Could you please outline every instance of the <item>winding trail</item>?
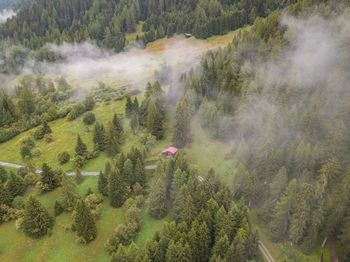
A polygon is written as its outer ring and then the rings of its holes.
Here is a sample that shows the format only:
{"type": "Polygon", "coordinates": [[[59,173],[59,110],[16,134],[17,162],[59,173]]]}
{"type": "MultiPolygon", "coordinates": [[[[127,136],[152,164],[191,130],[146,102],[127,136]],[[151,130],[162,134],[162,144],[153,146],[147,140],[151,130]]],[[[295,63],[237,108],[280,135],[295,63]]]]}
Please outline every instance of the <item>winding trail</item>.
{"type": "MultiPolygon", "coordinates": [[[[19,168],[24,167],[24,166],[16,164],[4,162],[0,161],[0,166],[4,166],[16,168],[18,169],[19,168]]],[[[82,175],[99,175],[99,172],[81,172],[82,175]]],[[[156,168],[156,165],[148,165],[144,167],[146,168],[144,169],[151,170],[156,168]]],[[[70,172],[66,174],[72,176],[76,174],[75,172],[70,172]]],[[[40,173],[43,171],[38,169],[34,172],[39,173],[40,173]]]]}
{"type": "Polygon", "coordinates": [[[275,262],[275,261],[271,254],[264,244],[260,239],[259,241],[259,248],[262,253],[267,261],[270,262],[275,262]]]}

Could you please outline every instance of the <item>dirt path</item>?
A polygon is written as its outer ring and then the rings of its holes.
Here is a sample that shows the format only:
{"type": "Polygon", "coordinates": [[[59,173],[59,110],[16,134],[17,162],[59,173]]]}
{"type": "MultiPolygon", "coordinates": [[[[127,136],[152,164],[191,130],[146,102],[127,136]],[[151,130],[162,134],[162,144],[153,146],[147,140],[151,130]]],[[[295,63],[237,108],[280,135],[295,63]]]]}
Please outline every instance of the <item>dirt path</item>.
{"type": "Polygon", "coordinates": [[[259,242],[259,248],[262,253],[267,261],[270,262],[275,262],[275,261],[271,254],[268,250],[264,244],[260,239],[259,242]]]}
{"type": "MultiPolygon", "coordinates": [[[[19,165],[11,163],[4,162],[0,161],[0,166],[4,166],[16,168],[20,168],[24,166],[20,165],[19,165]]],[[[99,172],[91,171],[93,172],[81,172],[82,175],[99,175],[99,172]]],[[[145,166],[145,169],[155,169],[156,167],[156,165],[149,165],[145,166]]],[[[71,176],[77,174],[74,172],[70,172],[66,174],[71,176]]],[[[39,173],[40,173],[43,171],[38,169],[34,172],[39,173]]]]}

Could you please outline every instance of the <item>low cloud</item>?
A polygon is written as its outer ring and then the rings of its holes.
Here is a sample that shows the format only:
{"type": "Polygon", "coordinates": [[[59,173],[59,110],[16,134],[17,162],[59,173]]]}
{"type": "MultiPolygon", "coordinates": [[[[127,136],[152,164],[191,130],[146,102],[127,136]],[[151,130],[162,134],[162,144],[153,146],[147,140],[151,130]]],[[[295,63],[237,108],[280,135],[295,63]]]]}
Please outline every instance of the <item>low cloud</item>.
{"type": "Polygon", "coordinates": [[[11,9],[5,9],[1,11],[0,12],[0,24],[2,24],[6,22],[8,18],[10,18],[16,15],[16,13],[11,9]]]}

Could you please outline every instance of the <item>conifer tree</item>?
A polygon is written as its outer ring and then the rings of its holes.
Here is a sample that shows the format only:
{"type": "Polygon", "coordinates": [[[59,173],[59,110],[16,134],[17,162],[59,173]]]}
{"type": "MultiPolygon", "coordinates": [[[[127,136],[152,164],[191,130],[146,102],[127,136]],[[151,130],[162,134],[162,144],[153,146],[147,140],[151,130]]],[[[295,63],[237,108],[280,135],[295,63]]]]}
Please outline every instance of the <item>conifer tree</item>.
{"type": "Polygon", "coordinates": [[[147,127],[149,132],[158,139],[160,139],[162,138],[164,133],[163,126],[163,119],[155,103],[151,101],[149,104],[148,108],[147,119],[147,127]]]}
{"type": "Polygon", "coordinates": [[[77,137],[77,141],[75,149],[76,155],[84,157],[87,155],[87,148],[86,144],[84,144],[79,134],[77,137]]]}
{"type": "Polygon", "coordinates": [[[131,99],[129,95],[127,98],[125,109],[125,113],[126,117],[130,117],[133,111],[134,107],[131,99]]]}
{"type": "Polygon", "coordinates": [[[193,203],[192,197],[189,195],[186,200],[184,207],[180,215],[180,221],[182,221],[186,222],[186,224],[190,226],[193,220],[195,219],[196,215],[196,211],[194,206],[193,203]]]}
{"type": "Polygon", "coordinates": [[[133,165],[130,159],[128,159],[124,162],[123,171],[123,178],[129,186],[131,186],[136,182],[135,179],[134,174],[133,165]]]}
{"type": "Polygon", "coordinates": [[[53,171],[46,163],[43,163],[42,169],[42,173],[40,175],[40,180],[42,184],[46,187],[47,187],[48,191],[50,191],[56,188],[61,185],[60,176],[53,171]]]}
{"type": "Polygon", "coordinates": [[[106,146],[106,136],[104,126],[98,122],[96,122],[93,132],[93,138],[94,146],[95,150],[104,151],[106,146]]]}
{"type": "Polygon", "coordinates": [[[81,184],[84,180],[84,178],[80,170],[81,169],[77,169],[76,171],[75,180],[77,184],[81,184]]]}
{"type": "Polygon", "coordinates": [[[25,234],[32,238],[38,238],[46,234],[47,234],[48,230],[52,228],[54,221],[45,208],[39,201],[37,198],[31,195],[27,201],[25,207],[23,219],[23,230],[25,234]]]}
{"type": "Polygon", "coordinates": [[[130,125],[130,126],[132,130],[134,135],[136,135],[136,131],[137,131],[139,125],[139,121],[137,116],[135,112],[132,112],[131,116],[130,125]]]}
{"type": "Polygon", "coordinates": [[[121,121],[121,119],[117,116],[116,112],[113,117],[113,118],[112,122],[115,129],[117,132],[119,140],[120,139],[123,132],[123,127],[121,121]]]}
{"type": "Polygon", "coordinates": [[[22,177],[18,176],[18,175],[11,172],[6,184],[6,187],[11,196],[12,201],[15,197],[19,195],[23,195],[25,192],[26,185],[25,182],[22,177]]]}
{"type": "Polygon", "coordinates": [[[145,183],[145,171],[144,167],[141,162],[139,158],[138,157],[134,170],[134,174],[135,182],[137,182],[144,186],[145,183]]]}
{"type": "Polygon", "coordinates": [[[100,193],[104,196],[108,196],[108,179],[102,171],[100,171],[98,181],[98,189],[100,193]]]}
{"type": "Polygon", "coordinates": [[[181,218],[182,214],[183,209],[184,210],[187,198],[191,195],[190,194],[188,188],[188,187],[185,183],[178,192],[174,201],[174,208],[173,206],[174,212],[174,217],[176,222],[179,222],[181,218]]]}
{"type": "Polygon", "coordinates": [[[112,170],[109,176],[108,181],[108,189],[109,189],[108,193],[110,200],[110,202],[111,206],[117,208],[122,206],[127,197],[128,192],[128,188],[127,185],[123,179],[118,169],[117,168],[114,170],[112,170]]]}
{"type": "Polygon", "coordinates": [[[54,212],[55,216],[59,216],[64,210],[62,206],[59,201],[56,200],[55,203],[54,208],[54,212]]]}
{"type": "Polygon", "coordinates": [[[148,201],[148,206],[149,212],[154,218],[158,219],[162,218],[167,214],[168,210],[168,205],[166,197],[166,189],[164,181],[160,178],[158,178],[158,179],[151,189],[148,201]]]}
{"type": "Polygon", "coordinates": [[[52,131],[50,127],[47,122],[48,121],[43,121],[42,132],[44,135],[47,134],[52,133],[52,131]]]}
{"type": "Polygon", "coordinates": [[[97,230],[95,222],[90,210],[86,205],[84,201],[82,200],[78,200],[75,207],[74,220],[76,231],[77,236],[81,239],[83,243],[87,243],[91,241],[96,238],[97,234],[97,230]]]}
{"type": "Polygon", "coordinates": [[[117,250],[118,251],[113,253],[111,258],[111,262],[128,262],[132,260],[128,260],[128,256],[125,250],[125,247],[121,244],[120,243],[117,250]]]}
{"type": "Polygon", "coordinates": [[[9,206],[10,205],[12,201],[12,197],[7,187],[5,187],[0,181],[0,205],[5,205],[9,206]]]}
{"type": "Polygon", "coordinates": [[[184,246],[181,242],[181,241],[176,242],[176,243],[172,240],[169,244],[166,254],[166,261],[169,262],[189,262],[193,261],[192,258],[192,253],[188,243],[186,242],[184,246]]]}
{"type": "Polygon", "coordinates": [[[188,102],[186,98],[184,98],[178,105],[177,107],[175,119],[174,134],[173,141],[175,146],[180,147],[184,147],[189,140],[190,136],[190,114],[188,102]]]}
{"type": "Polygon", "coordinates": [[[201,225],[198,221],[197,218],[192,224],[191,230],[188,234],[189,242],[191,249],[193,253],[193,260],[198,262],[203,261],[207,261],[209,257],[210,251],[211,238],[209,229],[204,221],[201,225]]]}
{"type": "Polygon", "coordinates": [[[136,114],[138,117],[139,113],[139,109],[140,111],[139,104],[137,97],[135,97],[133,104],[133,110],[136,114]]]}
{"type": "Polygon", "coordinates": [[[106,138],[107,136],[106,150],[107,154],[111,157],[113,157],[117,154],[118,154],[120,150],[119,145],[118,136],[117,131],[113,127],[111,123],[110,123],[108,128],[106,138]]]}

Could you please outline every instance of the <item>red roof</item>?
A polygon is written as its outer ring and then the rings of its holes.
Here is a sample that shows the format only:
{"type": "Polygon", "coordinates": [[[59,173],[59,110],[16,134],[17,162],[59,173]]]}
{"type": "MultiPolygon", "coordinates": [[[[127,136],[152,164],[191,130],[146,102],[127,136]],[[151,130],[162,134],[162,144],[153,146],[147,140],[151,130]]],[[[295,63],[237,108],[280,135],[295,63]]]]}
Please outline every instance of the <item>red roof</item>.
{"type": "Polygon", "coordinates": [[[170,147],[162,151],[162,154],[168,153],[175,154],[178,150],[178,148],[174,147],[170,147]]]}

